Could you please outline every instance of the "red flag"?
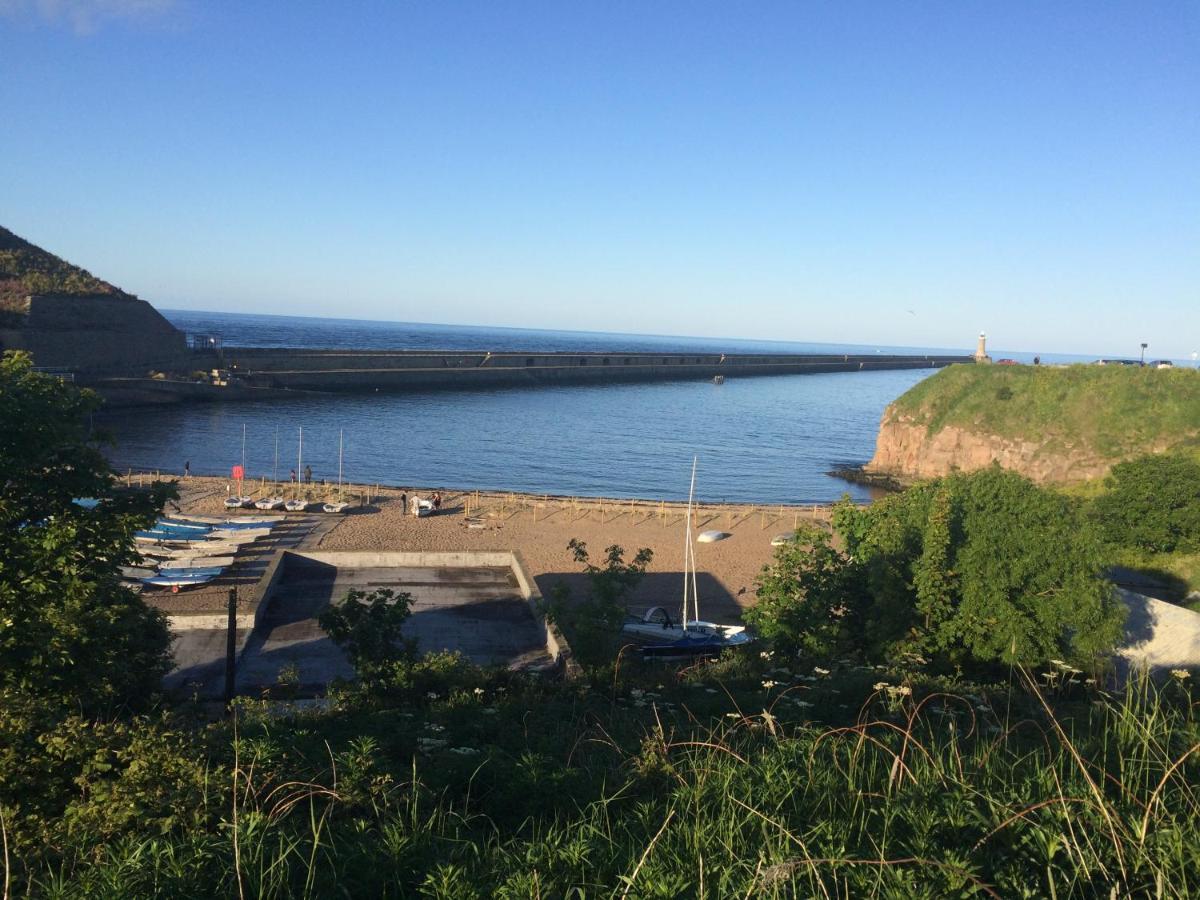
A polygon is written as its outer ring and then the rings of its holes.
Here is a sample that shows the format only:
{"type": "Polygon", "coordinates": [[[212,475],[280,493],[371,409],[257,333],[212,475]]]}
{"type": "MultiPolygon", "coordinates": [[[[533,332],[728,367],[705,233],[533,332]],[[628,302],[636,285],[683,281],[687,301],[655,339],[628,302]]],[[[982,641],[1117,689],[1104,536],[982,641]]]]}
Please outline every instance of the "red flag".
{"type": "Polygon", "coordinates": [[[244,477],[244,468],[240,465],[236,465],[232,467],[232,476],[233,480],[241,481],[244,477]]]}

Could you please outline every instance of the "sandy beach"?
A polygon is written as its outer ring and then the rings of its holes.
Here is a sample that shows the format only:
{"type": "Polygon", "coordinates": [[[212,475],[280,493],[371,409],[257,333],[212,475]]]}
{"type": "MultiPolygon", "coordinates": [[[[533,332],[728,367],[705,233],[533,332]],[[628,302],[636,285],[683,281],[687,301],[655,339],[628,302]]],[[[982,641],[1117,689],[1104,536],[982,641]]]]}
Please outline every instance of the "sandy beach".
{"type": "MultiPolygon", "coordinates": [[[[561,579],[576,593],[586,584],[567,545],[573,537],[585,542],[594,562],[601,562],[609,545],[623,546],[627,561],[642,547],[654,552],[646,577],[631,599],[632,608],[662,605],[675,610],[681,601],[684,542],[684,504],[647,501],[611,500],[444,491],[441,512],[423,519],[412,516],[399,504],[401,494],[430,497],[432,490],[354,486],[345,495],[353,504],[349,512],[331,522],[325,516],[301,545],[326,550],[517,550],[545,596],[561,579]]],[[[730,539],[696,546],[702,616],[732,622],[754,601],[754,581],[772,556],[771,538],[794,529],[798,522],[828,521],[828,506],[701,505],[696,510],[696,529],[729,531],[730,539]]],[[[194,477],[181,481],[180,507],[185,513],[224,514],[227,479],[194,477]]],[[[202,590],[174,595],[148,594],[146,598],[178,609],[186,605],[208,606],[202,590]]]]}

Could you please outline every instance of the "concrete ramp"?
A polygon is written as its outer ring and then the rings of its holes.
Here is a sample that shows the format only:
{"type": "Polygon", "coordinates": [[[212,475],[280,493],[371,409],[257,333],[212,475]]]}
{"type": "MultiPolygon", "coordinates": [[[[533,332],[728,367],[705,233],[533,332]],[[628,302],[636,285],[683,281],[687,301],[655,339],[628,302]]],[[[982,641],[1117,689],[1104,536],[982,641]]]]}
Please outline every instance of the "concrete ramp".
{"type": "Polygon", "coordinates": [[[1116,658],[1119,674],[1123,677],[1135,670],[1144,670],[1156,675],[1179,667],[1188,669],[1200,667],[1200,614],[1164,601],[1118,587],[1119,594],[1130,610],[1124,638],[1117,651],[1116,658]]]}

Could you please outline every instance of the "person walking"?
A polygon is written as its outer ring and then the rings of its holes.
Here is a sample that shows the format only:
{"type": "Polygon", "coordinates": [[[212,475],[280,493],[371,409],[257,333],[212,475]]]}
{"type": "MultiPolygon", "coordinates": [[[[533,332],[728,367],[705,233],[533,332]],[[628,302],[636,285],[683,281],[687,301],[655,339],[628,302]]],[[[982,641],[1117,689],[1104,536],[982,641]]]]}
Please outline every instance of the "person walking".
{"type": "Polygon", "coordinates": [[[402,492],[400,499],[400,506],[402,511],[401,515],[407,515],[408,511],[407,507],[408,505],[408,497],[406,492],[402,492]]]}
{"type": "Polygon", "coordinates": [[[185,462],[183,473],[184,479],[190,477],[190,460],[185,462]]]}

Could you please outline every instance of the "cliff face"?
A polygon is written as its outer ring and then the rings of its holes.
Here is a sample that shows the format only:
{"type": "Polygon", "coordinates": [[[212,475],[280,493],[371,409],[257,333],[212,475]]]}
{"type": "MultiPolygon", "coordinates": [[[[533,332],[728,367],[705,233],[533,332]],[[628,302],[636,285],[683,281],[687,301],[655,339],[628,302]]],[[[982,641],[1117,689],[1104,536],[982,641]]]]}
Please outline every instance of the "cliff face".
{"type": "Polygon", "coordinates": [[[992,434],[979,434],[952,425],[931,433],[923,426],[898,415],[885,415],[877,441],[876,452],[865,470],[906,481],[940,477],[955,471],[971,471],[986,468],[996,462],[1003,468],[1021,473],[1037,483],[1063,483],[1087,480],[1104,476],[1113,463],[1085,451],[1074,451],[1064,448],[1048,451],[1043,444],[1033,441],[1008,439],[992,434]]]}
{"type": "Polygon", "coordinates": [[[1196,447],[1200,433],[1200,371],[1082,366],[1057,367],[954,366],[924,381],[887,408],[882,420],[875,453],[865,471],[905,482],[943,476],[954,471],[971,471],[997,464],[1040,483],[1066,484],[1103,477],[1116,462],[1143,454],[1196,447]]]}

